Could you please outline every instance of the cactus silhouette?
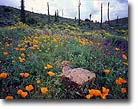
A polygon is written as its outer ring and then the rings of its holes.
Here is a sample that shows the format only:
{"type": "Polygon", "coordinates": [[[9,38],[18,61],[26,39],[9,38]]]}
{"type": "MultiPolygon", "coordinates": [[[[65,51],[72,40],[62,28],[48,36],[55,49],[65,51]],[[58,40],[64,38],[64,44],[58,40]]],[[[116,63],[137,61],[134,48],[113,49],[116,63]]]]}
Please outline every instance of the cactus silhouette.
{"type": "Polygon", "coordinates": [[[25,11],[24,0],[21,0],[21,22],[26,23],[25,11]]]}
{"type": "Polygon", "coordinates": [[[78,9],[78,25],[80,25],[80,7],[81,3],[80,0],[79,0],[78,9]]]}
{"type": "Polygon", "coordinates": [[[103,20],[102,15],[102,11],[103,7],[101,2],[101,21],[100,26],[102,29],[102,18],[103,20]]]}
{"type": "Polygon", "coordinates": [[[108,1],[108,13],[107,11],[108,22],[109,24],[110,18],[109,13],[110,13],[109,9],[110,3],[108,1]]]}
{"type": "Polygon", "coordinates": [[[48,14],[48,23],[50,23],[50,15],[49,6],[49,2],[47,2],[48,14]]]}

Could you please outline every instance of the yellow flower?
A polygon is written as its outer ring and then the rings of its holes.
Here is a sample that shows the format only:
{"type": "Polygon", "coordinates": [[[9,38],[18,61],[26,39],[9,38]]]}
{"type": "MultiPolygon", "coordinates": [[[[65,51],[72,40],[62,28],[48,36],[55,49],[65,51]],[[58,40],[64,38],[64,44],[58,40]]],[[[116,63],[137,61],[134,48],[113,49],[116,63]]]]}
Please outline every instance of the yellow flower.
{"type": "Polygon", "coordinates": [[[41,87],[41,93],[43,94],[47,93],[48,89],[45,87],[41,87]]]}
{"type": "Polygon", "coordinates": [[[127,92],[126,88],[121,88],[121,93],[123,94],[127,92]]]}
{"type": "Polygon", "coordinates": [[[55,76],[55,73],[54,73],[50,71],[48,73],[49,76],[55,76]]]}
{"type": "Polygon", "coordinates": [[[12,100],[13,98],[13,96],[7,96],[6,95],[5,100],[12,100]]]}
{"type": "Polygon", "coordinates": [[[104,72],[105,74],[109,74],[110,72],[110,70],[109,69],[105,69],[104,72]]]}

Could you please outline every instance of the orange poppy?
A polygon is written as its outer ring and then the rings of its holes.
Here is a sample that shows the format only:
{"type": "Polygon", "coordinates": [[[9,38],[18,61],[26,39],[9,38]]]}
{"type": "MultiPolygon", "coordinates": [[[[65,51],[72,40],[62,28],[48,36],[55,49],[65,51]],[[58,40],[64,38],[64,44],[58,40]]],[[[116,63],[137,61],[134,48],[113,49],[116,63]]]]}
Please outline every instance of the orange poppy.
{"type": "Polygon", "coordinates": [[[7,78],[8,74],[9,73],[4,72],[0,74],[0,78],[4,78],[3,79],[7,78]]]}
{"type": "Polygon", "coordinates": [[[23,92],[20,88],[17,92],[18,95],[21,95],[22,91],[23,92]]]}
{"type": "Polygon", "coordinates": [[[6,56],[8,55],[8,52],[3,52],[3,55],[6,56]]]}
{"type": "Polygon", "coordinates": [[[127,60],[127,56],[124,54],[122,54],[122,58],[126,60],[127,60]]]}
{"type": "Polygon", "coordinates": [[[24,88],[28,91],[31,91],[35,88],[31,85],[29,85],[24,88]]]}
{"type": "Polygon", "coordinates": [[[21,57],[25,57],[25,54],[23,53],[22,52],[21,57]]]}
{"type": "Polygon", "coordinates": [[[105,74],[109,74],[110,72],[110,70],[109,69],[105,69],[104,72],[105,74]]]}
{"type": "Polygon", "coordinates": [[[119,48],[115,48],[116,51],[119,51],[121,49],[119,48]]]}
{"type": "Polygon", "coordinates": [[[127,92],[126,88],[121,88],[121,93],[123,94],[127,92]]]}
{"type": "Polygon", "coordinates": [[[12,100],[13,98],[13,96],[7,96],[6,95],[5,100],[12,100]]]}
{"type": "Polygon", "coordinates": [[[26,98],[28,94],[28,92],[22,92],[21,95],[23,98],[26,98]]]}
{"type": "Polygon", "coordinates": [[[48,73],[49,76],[55,76],[55,73],[54,73],[50,71],[48,73]]]}
{"type": "Polygon", "coordinates": [[[47,93],[48,89],[45,87],[41,87],[41,93],[43,94],[47,93]]]}
{"type": "Polygon", "coordinates": [[[42,82],[39,80],[37,80],[36,83],[39,84],[42,82]]]}

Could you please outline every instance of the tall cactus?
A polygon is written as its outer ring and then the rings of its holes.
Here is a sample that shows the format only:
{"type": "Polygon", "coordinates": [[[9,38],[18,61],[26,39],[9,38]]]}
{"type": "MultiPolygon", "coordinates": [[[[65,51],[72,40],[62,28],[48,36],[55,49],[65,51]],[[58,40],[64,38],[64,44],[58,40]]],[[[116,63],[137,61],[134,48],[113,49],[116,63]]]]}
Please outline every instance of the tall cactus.
{"type": "Polygon", "coordinates": [[[24,0],[21,0],[21,22],[26,23],[25,11],[24,0]]]}
{"type": "Polygon", "coordinates": [[[109,9],[110,3],[108,1],[108,13],[107,11],[108,22],[109,24],[110,18],[109,13],[110,13],[109,9]]]}
{"type": "Polygon", "coordinates": [[[117,26],[119,22],[119,19],[117,15],[116,24],[117,26]]]}
{"type": "Polygon", "coordinates": [[[55,22],[57,22],[57,11],[55,11],[55,22]]]}
{"type": "Polygon", "coordinates": [[[91,22],[91,17],[92,15],[90,13],[89,18],[90,16],[90,20],[91,22]]]}
{"type": "Polygon", "coordinates": [[[78,9],[78,23],[80,26],[80,7],[81,3],[80,0],[79,0],[78,9]]]}
{"type": "Polygon", "coordinates": [[[102,16],[103,11],[102,13],[102,11],[103,7],[101,2],[101,21],[100,26],[102,29],[102,18],[103,20],[102,16]]]}
{"type": "Polygon", "coordinates": [[[64,14],[63,12],[63,8],[62,10],[62,18],[64,14]]]}
{"type": "Polygon", "coordinates": [[[50,23],[50,15],[49,6],[49,2],[47,2],[48,14],[48,23],[50,23]]]}

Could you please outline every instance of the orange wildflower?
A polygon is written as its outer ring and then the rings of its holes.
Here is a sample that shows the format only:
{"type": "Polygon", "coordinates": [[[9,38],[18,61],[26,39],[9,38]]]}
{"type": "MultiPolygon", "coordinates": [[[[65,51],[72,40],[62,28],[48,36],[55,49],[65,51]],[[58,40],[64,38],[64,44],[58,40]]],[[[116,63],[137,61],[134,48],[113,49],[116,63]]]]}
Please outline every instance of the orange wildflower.
{"type": "Polygon", "coordinates": [[[104,72],[105,74],[109,74],[110,72],[110,70],[109,69],[105,69],[104,72]]]}
{"type": "Polygon", "coordinates": [[[24,58],[20,58],[19,56],[19,62],[22,63],[23,63],[25,59],[24,58]]]}
{"type": "Polygon", "coordinates": [[[25,51],[25,48],[20,48],[20,51],[25,51]]]}
{"type": "Polygon", "coordinates": [[[13,98],[13,96],[7,96],[6,95],[5,100],[12,100],[13,98]]]}
{"type": "Polygon", "coordinates": [[[115,48],[116,51],[120,51],[120,48],[115,48]]]}
{"type": "Polygon", "coordinates": [[[48,73],[49,76],[55,76],[55,73],[54,73],[50,71],[48,73]]]}
{"type": "Polygon", "coordinates": [[[25,90],[30,91],[31,91],[35,88],[31,85],[29,85],[25,87],[25,90]]]}
{"type": "Polygon", "coordinates": [[[25,57],[25,54],[23,53],[22,52],[21,57],[25,57]]]}
{"type": "Polygon", "coordinates": [[[94,95],[95,96],[101,96],[101,91],[99,90],[95,90],[94,95]]]}
{"type": "Polygon", "coordinates": [[[102,87],[102,92],[101,97],[102,99],[106,99],[107,94],[108,96],[109,91],[110,90],[104,87],[102,87]]]}
{"type": "Polygon", "coordinates": [[[124,65],[128,66],[128,63],[127,62],[123,62],[124,65]]]}
{"type": "Polygon", "coordinates": [[[120,77],[119,76],[119,81],[123,84],[125,84],[127,81],[120,77]]]}
{"type": "Polygon", "coordinates": [[[117,79],[116,79],[115,83],[119,86],[126,83],[127,81],[123,79],[120,77],[117,79]]]}
{"type": "Polygon", "coordinates": [[[120,86],[122,84],[118,79],[115,81],[116,85],[120,86]]]}
{"type": "Polygon", "coordinates": [[[21,95],[22,91],[23,92],[20,88],[17,92],[18,95],[21,95]]]}
{"type": "Polygon", "coordinates": [[[123,94],[127,92],[126,88],[121,88],[121,93],[123,94]]]}
{"type": "Polygon", "coordinates": [[[89,89],[89,94],[92,95],[94,95],[95,91],[96,90],[92,89],[90,91],[89,89]]]}
{"type": "Polygon", "coordinates": [[[43,94],[47,93],[48,89],[45,87],[41,87],[41,93],[43,94]]]}
{"type": "Polygon", "coordinates": [[[124,54],[122,54],[122,58],[126,60],[127,60],[127,56],[124,54]]]}
{"type": "Polygon", "coordinates": [[[19,48],[15,48],[16,51],[19,51],[19,48]]]}
{"type": "Polygon", "coordinates": [[[42,82],[39,80],[37,80],[36,83],[39,84],[42,82]]]}
{"type": "Polygon", "coordinates": [[[21,95],[24,99],[28,94],[28,92],[22,92],[21,95]]]}
{"type": "Polygon", "coordinates": [[[4,78],[3,79],[7,78],[8,74],[9,73],[4,72],[0,74],[0,78],[4,78]]]}
{"type": "Polygon", "coordinates": [[[47,69],[51,69],[52,67],[52,65],[48,64],[44,67],[47,71],[47,69]]]}
{"type": "Polygon", "coordinates": [[[30,74],[28,73],[24,73],[24,78],[26,78],[30,76],[30,74]]]}
{"type": "Polygon", "coordinates": [[[58,42],[56,41],[58,40],[54,38],[52,41],[54,43],[58,42]]]}
{"type": "Polygon", "coordinates": [[[3,55],[6,56],[8,55],[8,52],[3,52],[3,55]]]}
{"type": "Polygon", "coordinates": [[[30,74],[28,73],[20,73],[19,75],[22,77],[26,78],[30,76],[30,74]]]}
{"type": "Polygon", "coordinates": [[[89,94],[85,96],[87,98],[85,99],[90,99],[92,96],[89,94]]]}

